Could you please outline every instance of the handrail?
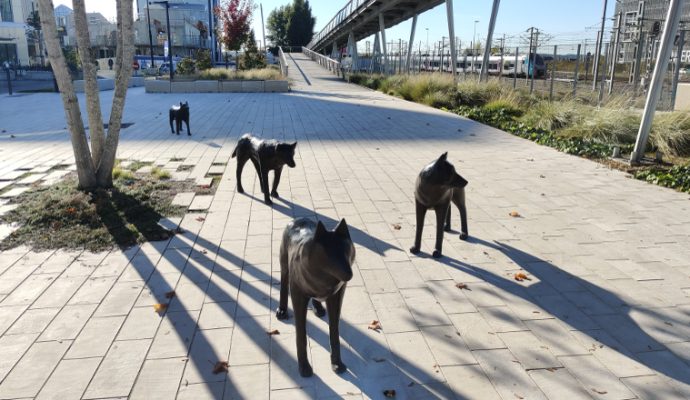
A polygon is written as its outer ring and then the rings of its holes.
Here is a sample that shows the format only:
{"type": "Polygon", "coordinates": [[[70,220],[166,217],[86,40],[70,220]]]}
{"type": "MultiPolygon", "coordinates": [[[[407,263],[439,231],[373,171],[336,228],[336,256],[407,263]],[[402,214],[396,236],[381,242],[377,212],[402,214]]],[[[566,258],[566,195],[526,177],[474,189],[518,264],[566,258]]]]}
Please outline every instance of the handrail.
{"type": "Polygon", "coordinates": [[[287,77],[288,75],[288,66],[286,57],[281,46],[278,47],[279,54],[279,58],[281,73],[283,77],[287,77]]]}
{"type": "Polygon", "coordinates": [[[303,54],[307,55],[310,59],[316,62],[323,67],[334,73],[338,76],[341,76],[342,73],[341,68],[341,63],[338,61],[318,53],[311,50],[304,46],[302,49],[303,54]]]}
{"type": "Polygon", "coordinates": [[[338,25],[352,14],[356,10],[363,4],[372,0],[350,0],[347,5],[340,10],[319,33],[315,35],[307,46],[309,48],[313,48],[315,44],[322,40],[329,33],[338,25]]]}

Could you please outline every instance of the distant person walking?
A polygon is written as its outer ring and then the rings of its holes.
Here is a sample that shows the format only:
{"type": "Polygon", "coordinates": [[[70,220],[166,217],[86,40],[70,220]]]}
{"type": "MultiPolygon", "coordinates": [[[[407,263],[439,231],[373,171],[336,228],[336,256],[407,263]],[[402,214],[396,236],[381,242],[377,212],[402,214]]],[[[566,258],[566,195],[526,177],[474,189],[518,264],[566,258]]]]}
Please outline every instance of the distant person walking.
{"type": "Polygon", "coordinates": [[[114,63],[112,59],[113,58],[109,58],[108,61],[108,65],[110,70],[112,70],[113,65],[114,63]]]}

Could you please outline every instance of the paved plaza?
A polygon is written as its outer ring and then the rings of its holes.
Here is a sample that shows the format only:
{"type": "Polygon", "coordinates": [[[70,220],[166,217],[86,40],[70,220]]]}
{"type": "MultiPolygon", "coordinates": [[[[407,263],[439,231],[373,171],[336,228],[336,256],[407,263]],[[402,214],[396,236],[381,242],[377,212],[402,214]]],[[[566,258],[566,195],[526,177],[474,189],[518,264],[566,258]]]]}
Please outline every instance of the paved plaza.
{"type": "MultiPolygon", "coordinates": [[[[167,241],[101,253],[15,249],[0,253],[0,399],[382,399],[384,390],[395,390],[395,399],[690,399],[690,196],[641,182],[591,161],[570,156],[454,115],[345,83],[297,53],[289,60],[293,91],[286,94],[145,94],[142,88],[130,89],[123,121],[132,125],[123,130],[118,158],[152,162],[175,173],[173,178],[202,180],[212,171],[223,173],[216,195],[178,198],[190,211],[174,221],[185,232],[167,241]],[[315,376],[301,379],[297,371],[294,319],[275,319],[279,288],[278,250],[283,228],[293,217],[318,217],[331,229],[340,217],[348,221],[357,252],[353,279],[348,285],[340,323],[344,362],[350,369],[340,376],[330,370],[327,320],[308,314],[309,355],[315,376]],[[428,214],[420,256],[408,253],[414,237],[414,182],[420,169],[445,151],[468,184],[469,241],[460,241],[456,232],[445,236],[443,259],[430,258],[434,240],[433,213],[428,214]],[[245,168],[243,178],[246,194],[235,193],[235,160],[230,157],[238,138],[245,133],[297,142],[296,168],[285,170],[274,206],[264,205],[254,168],[245,168]],[[171,103],[190,101],[192,137],[170,135],[166,113],[171,103]],[[217,361],[228,361],[228,373],[212,373],[217,361]],[[153,304],[170,302],[166,313],[156,314],[153,304]],[[381,322],[381,331],[367,329],[373,319],[381,322]],[[173,289],[177,295],[170,301],[164,295],[173,289]],[[518,271],[530,280],[515,281],[518,271]],[[179,172],[181,164],[194,168],[179,172]]],[[[32,183],[53,182],[72,168],[73,159],[59,94],[0,95],[0,189],[11,185],[15,194],[32,183]]],[[[102,93],[107,116],[111,92],[102,93]]],[[[459,229],[459,214],[453,210],[454,229],[459,229]]],[[[7,199],[0,199],[0,210],[7,210],[7,199]]],[[[0,226],[0,237],[11,229],[0,226]]]]}

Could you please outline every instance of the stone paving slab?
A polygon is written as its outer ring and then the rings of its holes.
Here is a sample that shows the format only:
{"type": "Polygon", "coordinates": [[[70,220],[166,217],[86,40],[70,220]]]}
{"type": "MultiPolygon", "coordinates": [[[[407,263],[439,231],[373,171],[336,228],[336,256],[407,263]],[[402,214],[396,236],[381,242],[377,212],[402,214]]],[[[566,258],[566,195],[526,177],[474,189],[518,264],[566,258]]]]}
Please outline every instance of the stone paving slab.
{"type": "MultiPolygon", "coordinates": [[[[124,119],[135,124],[122,132],[119,159],[144,161],[173,170],[188,165],[177,177],[210,183],[209,174],[222,173],[215,196],[178,195],[176,202],[197,211],[162,223],[183,232],[167,241],[100,253],[14,249],[0,253],[0,398],[292,399],[383,398],[383,390],[396,389],[397,399],[690,399],[690,207],[689,196],[634,180],[590,161],[569,156],[450,114],[343,83],[300,54],[291,55],[292,93],[283,94],[188,94],[195,132],[193,137],[170,135],[164,113],[167,105],[180,101],[170,94],[146,94],[140,87],[129,91],[124,119]],[[343,360],[350,368],[343,376],[331,373],[327,322],[308,314],[308,352],[316,375],[308,380],[297,375],[294,320],[276,321],[280,277],[279,248],[283,227],[294,217],[320,218],[330,229],[341,217],[347,220],[357,253],[353,280],[349,282],[340,326],[343,360]],[[417,172],[445,151],[469,184],[467,188],[470,240],[460,242],[456,232],[444,236],[444,257],[436,261],[429,256],[434,240],[433,217],[426,218],[420,256],[407,254],[414,237],[413,187],[417,172]],[[238,138],[247,131],[261,137],[298,142],[295,168],[286,168],[273,207],[265,206],[254,168],[245,168],[242,178],[246,194],[235,193],[234,160],[230,157],[238,138]],[[216,361],[228,361],[228,373],[211,373],[216,361]],[[374,319],[382,322],[380,332],[366,328],[374,319]],[[532,279],[518,283],[512,277],[519,271],[532,279]],[[168,304],[168,310],[156,313],[153,304],[168,304]],[[524,218],[509,217],[517,210],[524,218]]],[[[0,182],[11,182],[30,171],[50,182],[75,168],[58,95],[45,93],[2,99],[0,147],[0,182]],[[29,105],[47,110],[40,119],[20,117],[29,105]]],[[[106,119],[111,99],[101,99],[106,119]]],[[[458,227],[457,210],[453,210],[453,226],[458,227]]]]}

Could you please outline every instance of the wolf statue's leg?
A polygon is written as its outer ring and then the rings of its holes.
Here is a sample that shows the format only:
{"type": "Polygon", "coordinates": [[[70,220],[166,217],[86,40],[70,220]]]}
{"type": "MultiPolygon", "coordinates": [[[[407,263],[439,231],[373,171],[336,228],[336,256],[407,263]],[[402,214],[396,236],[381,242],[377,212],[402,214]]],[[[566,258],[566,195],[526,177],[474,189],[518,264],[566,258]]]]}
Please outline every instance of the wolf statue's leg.
{"type": "Polygon", "coordinates": [[[326,316],[326,311],[321,303],[321,302],[314,298],[312,298],[311,301],[314,311],[317,317],[322,318],[325,314],[326,316]]]}
{"type": "Polygon", "coordinates": [[[170,110],[169,113],[169,121],[172,135],[173,134],[175,133],[173,126],[174,115],[173,114],[173,110],[170,110]]]}
{"type": "Polygon", "coordinates": [[[450,203],[446,215],[446,217],[444,229],[445,232],[450,232],[452,228],[451,227],[451,210],[450,203]]]}
{"type": "Polygon", "coordinates": [[[417,200],[415,200],[416,210],[416,225],[415,240],[414,245],[410,249],[411,254],[416,254],[420,251],[421,245],[421,240],[424,223],[424,220],[427,209],[424,205],[420,204],[417,200]]]}
{"type": "Polygon", "coordinates": [[[328,312],[330,345],[331,349],[331,366],[333,371],[337,373],[345,372],[348,369],[341,359],[339,329],[339,321],[346,285],[342,285],[344,286],[336,293],[327,298],[326,303],[328,312]]]}
{"type": "Polygon", "coordinates": [[[461,220],[461,232],[459,236],[461,240],[466,240],[468,237],[467,214],[466,208],[465,193],[464,187],[458,189],[454,189],[452,200],[453,202],[458,208],[460,212],[461,220]]]}
{"type": "Polygon", "coordinates": [[[186,120],[185,118],[185,121],[184,121],[186,125],[187,131],[188,136],[191,136],[191,132],[189,126],[189,115],[186,120]]]}
{"type": "Polygon", "coordinates": [[[306,323],[307,305],[308,305],[309,297],[305,296],[293,287],[291,287],[290,293],[292,301],[294,315],[295,319],[296,335],[296,341],[299,372],[302,377],[309,377],[313,375],[313,370],[308,360],[307,351],[306,323]]]}
{"type": "Polygon", "coordinates": [[[274,179],[272,187],[271,196],[275,198],[279,198],[279,194],[278,194],[277,190],[280,180],[282,171],[282,167],[280,167],[275,170],[274,174],[274,179]]]}
{"type": "Polygon", "coordinates": [[[280,256],[281,283],[280,288],[280,294],[279,307],[276,311],[276,317],[280,320],[284,320],[288,318],[288,306],[287,306],[289,290],[289,272],[287,256],[287,250],[284,245],[281,245],[280,256]]]}
{"type": "Polygon", "coordinates": [[[270,197],[269,187],[268,180],[268,171],[263,169],[262,168],[261,175],[262,191],[264,195],[265,203],[268,205],[272,205],[272,201],[270,197]]]}
{"type": "Polygon", "coordinates": [[[436,216],[436,236],[435,247],[431,257],[440,258],[442,255],[442,249],[444,229],[444,225],[448,211],[449,207],[449,203],[447,204],[440,205],[434,208],[436,216]]]}
{"type": "Polygon", "coordinates": [[[241,178],[242,172],[245,164],[249,158],[244,154],[239,151],[238,150],[237,159],[237,166],[236,173],[237,185],[237,189],[239,193],[244,193],[244,190],[242,185],[241,178]]]}

